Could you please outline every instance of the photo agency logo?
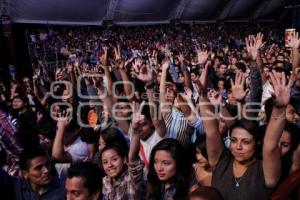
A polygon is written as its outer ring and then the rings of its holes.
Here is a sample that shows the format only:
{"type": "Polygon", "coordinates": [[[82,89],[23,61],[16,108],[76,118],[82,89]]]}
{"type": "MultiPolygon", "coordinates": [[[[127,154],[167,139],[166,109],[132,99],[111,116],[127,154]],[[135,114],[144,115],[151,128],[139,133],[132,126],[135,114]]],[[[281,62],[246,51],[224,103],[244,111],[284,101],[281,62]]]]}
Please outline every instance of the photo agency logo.
{"type": "MultiPolygon", "coordinates": [[[[112,86],[112,91],[107,91],[107,82],[105,76],[100,74],[82,74],[77,80],[76,93],[81,100],[75,109],[70,100],[74,95],[72,82],[66,81],[56,81],[51,84],[50,91],[51,96],[59,101],[51,105],[50,112],[52,119],[59,120],[59,113],[68,112],[71,119],[76,114],[78,124],[82,127],[91,127],[84,112],[86,110],[94,109],[97,116],[97,122],[96,127],[101,127],[106,126],[109,121],[109,117],[115,120],[125,120],[130,121],[133,108],[133,104],[126,100],[134,98],[136,89],[134,84],[129,81],[115,81],[112,86]],[[120,85],[124,88],[124,84],[129,86],[131,90],[131,94],[126,96],[118,94],[117,89],[120,85]],[[84,81],[88,83],[86,88],[82,88],[82,82],[84,81]],[[110,104],[110,109],[107,108],[104,102],[110,104]],[[118,99],[118,102],[113,102],[113,99],[118,99]],[[93,85],[101,87],[96,89],[93,85]]],[[[261,105],[258,103],[249,102],[244,104],[238,104],[234,107],[236,108],[235,116],[223,114],[228,112],[224,106],[211,104],[210,102],[201,102],[191,107],[186,101],[176,102],[176,107],[172,102],[159,103],[159,92],[153,92],[152,100],[154,98],[155,103],[148,102],[148,97],[146,93],[139,94],[141,100],[145,100],[145,105],[149,107],[152,119],[153,120],[163,120],[162,113],[170,112],[175,107],[179,110],[186,108],[190,108],[180,120],[192,119],[200,116],[199,112],[201,107],[211,107],[211,109],[201,116],[201,120],[208,120],[221,119],[230,121],[244,118],[250,120],[259,120],[261,119],[254,114],[260,112],[261,105]]]]}

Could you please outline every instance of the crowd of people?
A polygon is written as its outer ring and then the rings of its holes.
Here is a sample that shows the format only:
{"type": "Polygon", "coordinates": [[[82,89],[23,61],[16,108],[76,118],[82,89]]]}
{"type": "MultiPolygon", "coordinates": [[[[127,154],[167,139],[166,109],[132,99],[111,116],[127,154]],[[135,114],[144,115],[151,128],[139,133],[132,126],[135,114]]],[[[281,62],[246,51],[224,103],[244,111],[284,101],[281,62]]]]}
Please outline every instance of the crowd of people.
{"type": "MultiPolygon", "coordinates": [[[[79,199],[84,200],[230,200],[270,199],[274,191],[300,168],[300,74],[299,57],[300,39],[297,32],[286,42],[283,37],[283,31],[270,25],[236,24],[219,24],[197,25],[170,24],[164,25],[134,27],[78,28],[52,29],[48,32],[42,31],[42,39],[35,38],[35,42],[45,44],[56,59],[63,59],[65,64],[59,64],[53,69],[42,58],[37,58],[33,64],[33,73],[25,76],[12,76],[9,84],[0,80],[0,194],[10,199],[41,200],[79,199]]],[[[297,199],[297,195],[291,195],[290,199],[297,199]]]]}

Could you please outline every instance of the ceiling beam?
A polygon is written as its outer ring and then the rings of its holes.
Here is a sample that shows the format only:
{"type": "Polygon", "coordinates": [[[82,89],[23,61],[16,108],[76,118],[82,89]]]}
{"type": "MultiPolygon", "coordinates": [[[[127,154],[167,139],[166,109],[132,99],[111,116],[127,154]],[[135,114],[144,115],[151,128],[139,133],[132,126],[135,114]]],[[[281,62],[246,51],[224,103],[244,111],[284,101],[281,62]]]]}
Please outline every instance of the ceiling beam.
{"type": "Polygon", "coordinates": [[[230,0],[223,8],[220,13],[217,19],[220,20],[225,20],[229,15],[231,11],[237,3],[240,0],[230,0]]]}
{"type": "Polygon", "coordinates": [[[255,20],[258,19],[265,10],[270,4],[273,0],[265,0],[261,1],[261,2],[253,13],[252,18],[253,19],[255,20]]]}
{"type": "Polygon", "coordinates": [[[171,14],[169,18],[170,19],[181,19],[182,15],[184,11],[184,10],[189,3],[192,1],[190,0],[181,0],[177,6],[171,14]]]}
{"type": "Polygon", "coordinates": [[[103,18],[103,20],[113,20],[114,18],[116,9],[119,2],[119,0],[109,0],[109,5],[108,5],[106,14],[103,18]]]}

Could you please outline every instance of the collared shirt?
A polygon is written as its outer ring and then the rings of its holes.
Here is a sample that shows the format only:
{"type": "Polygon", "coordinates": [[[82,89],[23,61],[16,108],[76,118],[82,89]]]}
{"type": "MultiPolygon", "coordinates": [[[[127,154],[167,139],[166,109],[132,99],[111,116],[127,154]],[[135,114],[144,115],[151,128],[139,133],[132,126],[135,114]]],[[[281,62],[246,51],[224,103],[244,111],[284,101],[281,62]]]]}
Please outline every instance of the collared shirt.
{"type": "Polygon", "coordinates": [[[183,113],[179,111],[174,107],[173,106],[171,112],[168,113],[165,118],[164,118],[167,129],[167,134],[169,138],[173,138],[178,140],[184,147],[187,147],[192,141],[192,137],[195,131],[196,130],[197,130],[202,133],[204,133],[204,127],[202,122],[200,118],[198,116],[195,122],[193,124],[189,122],[185,118],[183,113]]]}
{"type": "Polygon", "coordinates": [[[3,193],[7,194],[14,195],[13,199],[20,200],[64,200],[65,198],[65,190],[64,186],[60,180],[56,178],[53,178],[50,183],[48,188],[47,189],[44,193],[40,195],[33,191],[30,185],[30,183],[23,179],[10,176],[4,170],[0,169],[0,194],[4,194],[3,193]]]}
{"type": "Polygon", "coordinates": [[[113,182],[111,178],[107,176],[106,175],[103,179],[103,186],[102,190],[103,196],[103,200],[141,200],[145,198],[144,192],[145,190],[145,185],[143,179],[143,171],[144,165],[143,161],[139,160],[138,160],[131,163],[128,163],[128,169],[124,171],[122,175],[115,181],[113,182]]]}
{"type": "Polygon", "coordinates": [[[174,195],[175,197],[176,192],[176,188],[173,186],[169,187],[168,189],[164,189],[163,193],[161,194],[163,194],[162,199],[162,200],[166,200],[173,199],[174,195]]]}

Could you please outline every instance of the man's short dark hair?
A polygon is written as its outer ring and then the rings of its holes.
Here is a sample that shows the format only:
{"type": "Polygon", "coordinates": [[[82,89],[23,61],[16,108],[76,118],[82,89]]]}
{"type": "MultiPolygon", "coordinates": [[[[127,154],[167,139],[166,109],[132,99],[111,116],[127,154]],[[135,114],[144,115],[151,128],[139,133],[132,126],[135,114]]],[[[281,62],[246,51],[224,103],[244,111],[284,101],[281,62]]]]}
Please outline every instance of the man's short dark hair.
{"type": "Polygon", "coordinates": [[[43,157],[44,156],[48,157],[47,151],[46,153],[41,147],[34,147],[36,148],[32,148],[24,150],[20,156],[20,169],[23,170],[28,171],[30,167],[30,161],[35,158],[39,157],[43,157]]]}
{"type": "Polygon", "coordinates": [[[97,165],[94,164],[90,162],[83,162],[79,163],[76,163],[72,165],[71,166],[68,170],[67,178],[79,177],[83,177],[84,179],[84,187],[87,188],[90,194],[91,195],[92,195],[102,190],[102,179],[103,175],[97,165]]]}

